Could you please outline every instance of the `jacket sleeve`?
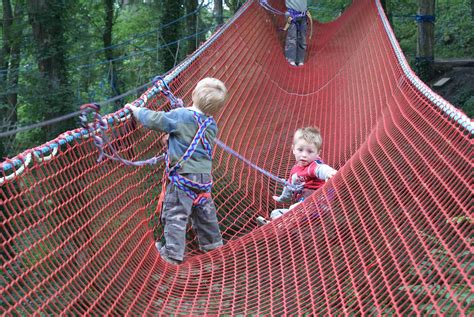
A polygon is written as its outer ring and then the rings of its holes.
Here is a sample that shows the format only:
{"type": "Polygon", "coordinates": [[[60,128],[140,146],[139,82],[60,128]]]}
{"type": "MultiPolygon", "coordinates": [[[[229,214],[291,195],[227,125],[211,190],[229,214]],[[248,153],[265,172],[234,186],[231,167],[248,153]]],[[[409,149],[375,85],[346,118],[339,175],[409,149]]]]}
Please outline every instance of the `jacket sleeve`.
{"type": "Polygon", "coordinates": [[[138,121],[146,127],[150,129],[156,130],[167,133],[171,133],[176,131],[177,127],[176,114],[172,111],[168,112],[160,111],[155,111],[148,109],[144,108],[140,108],[137,117],[138,121]]]}
{"type": "Polygon", "coordinates": [[[316,161],[315,174],[316,177],[322,180],[326,180],[328,177],[328,176],[334,174],[332,173],[337,171],[328,165],[324,164],[321,160],[321,162],[316,161]]]}

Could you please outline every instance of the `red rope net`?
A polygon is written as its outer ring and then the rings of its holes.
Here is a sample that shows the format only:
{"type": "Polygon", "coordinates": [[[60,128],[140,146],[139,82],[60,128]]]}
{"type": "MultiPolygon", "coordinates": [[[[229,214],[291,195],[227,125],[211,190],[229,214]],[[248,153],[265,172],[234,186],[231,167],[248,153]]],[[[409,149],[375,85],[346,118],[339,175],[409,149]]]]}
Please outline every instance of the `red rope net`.
{"type": "MultiPolygon", "coordinates": [[[[205,254],[198,251],[193,233],[189,231],[187,257],[181,266],[170,266],[159,257],[153,242],[162,235],[155,209],[159,193],[163,164],[152,167],[128,167],[109,159],[97,163],[98,151],[90,137],[76,138],[57,147],[57,153],[27,151],[18,157],[23,166],[3,162],[1,194],[1,314],[27,315],[39,312],[47,314],[139,315],[143,314],[230,315],[275,315],[288,314],[311,315],[385,315],[472,314],[472,134],[442,111],[408,79],[398,60],[374,1],[360,0],[355,2],[337,21],[323,25],[315,24],[315,34],[309,44],[307,61],[304,67],[290,67],[282,55],[282,17],[272,17],[253,0],[247,3],[242,14],[200,55],[171,82],[171,89],[188,104],[194,84],[202,77],[214,76],[224,81],[229,88],[230,98],[225,109],[217,118],[220,128],[219,139],[255,164],[281,177],[287,177],[293,160],[290,148],[293,131],[302,126],[316,125],[321,128],[324,141],[322,158],[340,171],[333,179],[296,209],[263,227],[257,227],[255,219],[277,207],[270,196],[281,190],[281,186],[218,147],[214,155],[214,194],[225,246],[205,254]]],[[[113,144],[127,160],[142,160],[160,154],[163,149],[159,134],[136,126],[130,119],[112,124],[113,144]]],[[[147,102],[155,110],[169,107],[160,95],[147,102]]],[[[72,131],[59,138],[75,135],[72,131]]]]}

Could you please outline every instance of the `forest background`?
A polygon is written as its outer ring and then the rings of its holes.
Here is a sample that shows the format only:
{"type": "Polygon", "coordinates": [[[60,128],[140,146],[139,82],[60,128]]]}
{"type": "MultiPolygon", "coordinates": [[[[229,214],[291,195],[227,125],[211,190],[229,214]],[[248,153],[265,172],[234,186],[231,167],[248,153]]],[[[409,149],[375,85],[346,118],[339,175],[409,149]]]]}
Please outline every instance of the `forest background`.
{"type": "MultiPolygon", "coordinates": [[[[53,139],[63,132],[78,127],[77,116],[72,116],[82,103],[97,102],[103,104],[102,113],[109,113],[122,108],[125,103],[134,100],[144,91],[154,76],[166,73],[192,52],[239,9],[245,0],[46,0],[2,0],[1,7],[3,14],[2,21],[0,61],[0,133],[22,129],[23,131],[0,137],[0,161],[53,139]],[[62,116],[67,119],[57,121],[53,124],[42,126],[41,122],[52,120],[62,116]],[[25,129],[35,125],[39,127],[25,129]]],[[[474,0],[436,0],[435,43],[435,58],[473,59],[474,52],[474,0]]],[[[415,20],[419,0],[382,0],[388,16],[401,47],[414,70],[416,65],[417,25],[415,20]]],[[[352,0],[308,0],[313,18],[321,22],[328,22],[336,19],[352,0]]],[[[466,85],[456,90],[456,95],[449,101],[472,117],[474,113],[474,85],[466,85]]]]}

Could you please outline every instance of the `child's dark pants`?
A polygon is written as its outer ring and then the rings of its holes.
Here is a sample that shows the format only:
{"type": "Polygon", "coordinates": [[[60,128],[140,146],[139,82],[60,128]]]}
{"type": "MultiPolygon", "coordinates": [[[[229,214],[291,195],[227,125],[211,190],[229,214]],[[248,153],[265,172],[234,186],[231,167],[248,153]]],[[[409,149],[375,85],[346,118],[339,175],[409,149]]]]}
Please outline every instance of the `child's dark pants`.
{"type": "MultiPolygon", "coordinates": [[[[192,226],[196,233],[200,249],[204,251],[208,251],[223,245],[214,203],[211,198],[201,205],[193,206],[193,199],[189,197],[186,193],[172,184],[168,184],[166,191],[161,217],[162,224],[164,228],[165,245],[161,252],[166,252],[166,256],[179,261],[183,261],[186,244],[186,230],[189,218],[191,218],[192,226]]],[[[183,176],[194,182],[201,183],[208,183],[211,179],[210,174],[183,174],[183,176]]]]}

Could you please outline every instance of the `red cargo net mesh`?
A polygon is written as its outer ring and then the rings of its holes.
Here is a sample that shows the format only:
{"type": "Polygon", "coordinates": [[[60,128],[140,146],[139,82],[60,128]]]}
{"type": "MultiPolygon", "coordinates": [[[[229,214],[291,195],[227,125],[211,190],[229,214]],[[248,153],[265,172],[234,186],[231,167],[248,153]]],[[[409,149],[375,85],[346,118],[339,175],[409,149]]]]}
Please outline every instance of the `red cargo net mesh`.
{"type": "MultiPolygon", "coordinates": [[[[156,208],[164,164],[149,167],[130,167],[108,159],[97,163],[98,152],[91,138],[79,137],[77,130],[66,133],[41,151],[27,151],[14,160],[3,163],[1,195],[1,313],[26,315],[38,312],[46,314],[139,315],[143,314],[226,315],[313,315],[472,314],[472,134],[438,107],[408,79],[396,55],[375,1],[356,1],[335,23],[316,24],[305,67],[290,67],[282,55],[282,17],[274,17],[253,1],[247,2],[241,13],[210,46],[174,78],[170,86],[173,92],[189,105],[191,92],[198,79],[212,75],[225,81],[231,95],[224,111],[217,117],[220,140],[256,165],[280,177],[287,177],[293,162],[291,151],[292,134],[299,126],[318,125],[324,138],[322,158],[340,172],[300,206],[268,225],[257,227],[255,218],[278,207],[271,198],[282,186],[219,147],[214,152],[213,191],[225,245],[208,253],[199,252],[193,232],[189,231],[185,262],[176,267],[161,260],[153,243],[161,234],[156,208]]],[[[112,124],[113,145],[129,160],[143,160],[162,153],[161,135],[138,126],[130,118],[112,124]]],[[[162,96],[149,99],[148,106],[156,110],[170,107],[162,96]]]]}

